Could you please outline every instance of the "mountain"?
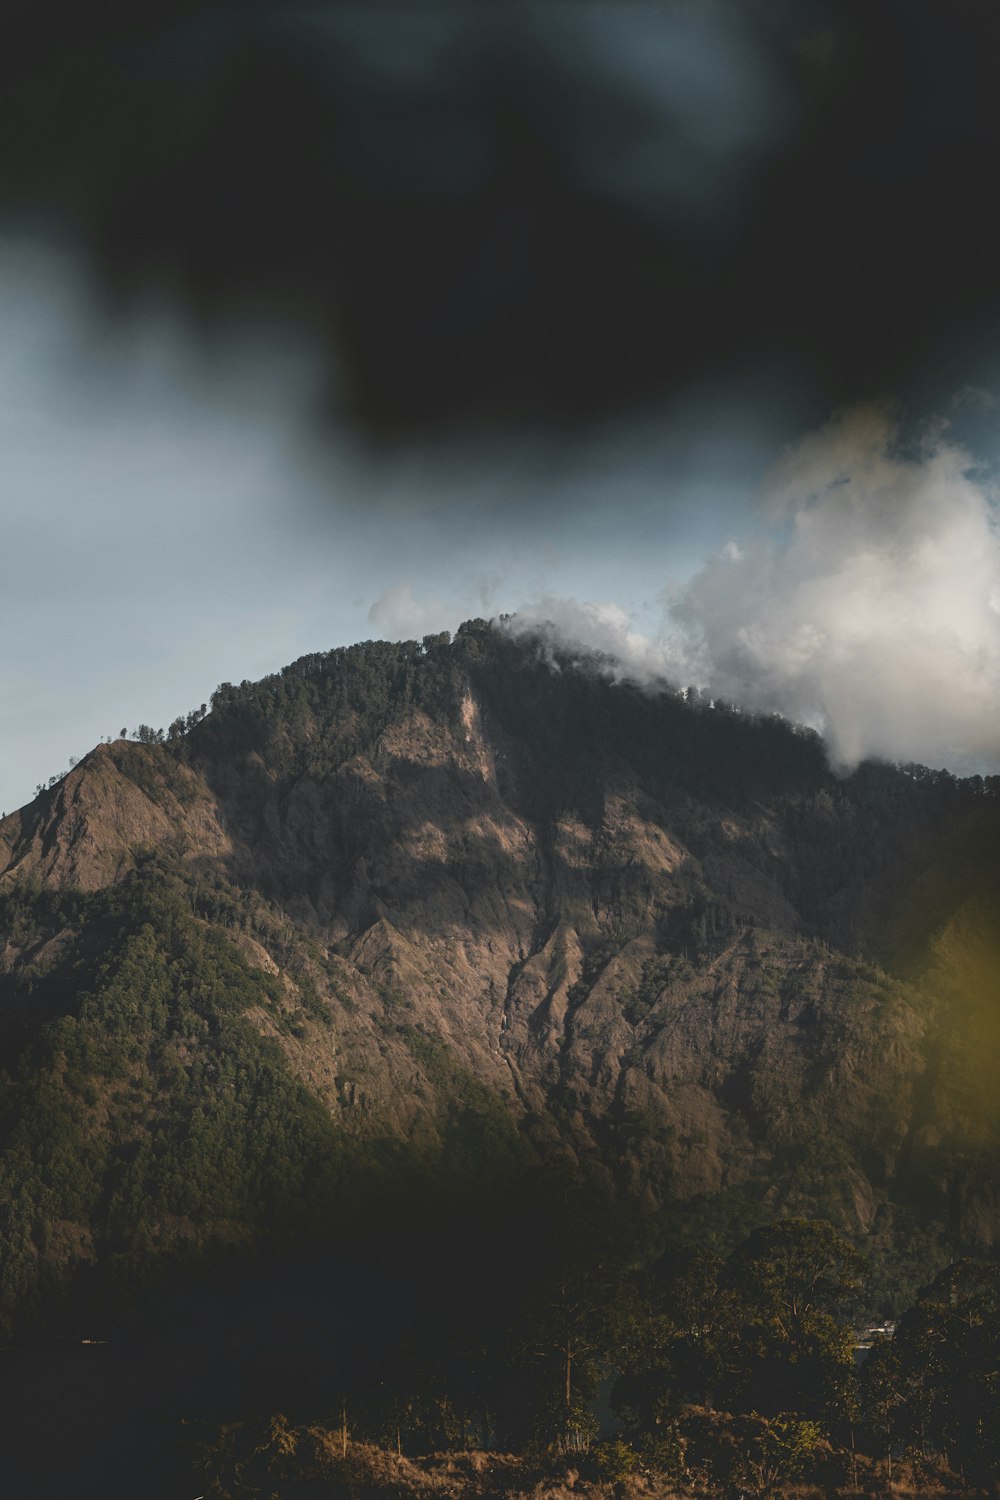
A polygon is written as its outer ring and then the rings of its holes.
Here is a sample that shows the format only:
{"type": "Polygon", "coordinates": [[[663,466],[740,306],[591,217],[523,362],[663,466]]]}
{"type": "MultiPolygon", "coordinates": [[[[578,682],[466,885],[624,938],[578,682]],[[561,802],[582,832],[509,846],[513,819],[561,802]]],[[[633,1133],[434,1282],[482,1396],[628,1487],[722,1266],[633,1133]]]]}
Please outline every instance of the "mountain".
{"type": "Polygon", "coordinates": [[[873,764],[835,776],[815,734],[683,694],[616,681],[610,664],[478,620],[420,643],[371,643],[307,657],[262,682],[220,686],[210,708],[159,733],[102,745],[0,826],[0,1315],[13,1331],[106,1318],[126,1293],[249,1255],[342,1241],[359,1225],[434,1210],[453,1225],[469,1204],[522,1203],[560,1179],[588,1182],[607,1201],[697,1238],[724,1240],[776,1214],[821,1215],[885,1254],[904,1282],[959,1250],[990,1251],[1000,1240],[1000,1103],[1000,781],[873,764]]]}

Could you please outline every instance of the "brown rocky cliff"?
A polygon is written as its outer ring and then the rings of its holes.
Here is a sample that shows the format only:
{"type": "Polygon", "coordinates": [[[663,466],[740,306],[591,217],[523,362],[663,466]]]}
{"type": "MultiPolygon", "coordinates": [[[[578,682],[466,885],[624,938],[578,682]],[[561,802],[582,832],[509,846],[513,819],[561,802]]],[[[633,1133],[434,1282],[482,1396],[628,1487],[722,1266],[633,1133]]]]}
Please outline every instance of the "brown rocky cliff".
{"type": "Polygon", "coordinates": [[[34,802],[0,822],[0,884],[27,877],[49,884],[94,891],[114,882],[134,868],[137,853],[143,849],[168,849],[186,857],[219,860],[230,852],[230,842],[219,825],[214,800],[201,778],[162,749],[121,741],[97,747],[51,789],[41,792],[34,802]]]}
{"type": "MultiPolygon", "coordinates": [[[[541,816],[530,799],[532,764],[523,738],[466,676],[443,705],[393,699],[378,732],[366,737],[348,711],[325,731],[314,709],[269,744],[227,742],[210,722],[181,747],[102,745],[56,787],[0,825],[1,883],[25,878],[92,891],[129,875],[144,850],[153,850],[269,905],[301,945],[329,1025],[302,1012],[289,971],[286,1027],[262,1012],[254,1022],[280,1043],[292,1069],[349,1131],[434,1139],[446,1100],[417,1039],[432,1039],[535,1140],[552,1141],[619,1183],[662,1200],[744,1189],[796,1211],[825,1211],[860,1229],[871,1229],[890,1208],[906,1150],[911,1150],[931,1019],[925,996],[855,952],[838,952],[830,942],[859,927],[859,913],[891,898],[896,865],[872,859],[863,817],[822,787],[703,797],[680,786],[665,791],[622,752],[603,757],[599,797],[585,808],[567,796],[541,816]],[[318,754],[334,731],[344,751],[318,754]]],[[[283,955],[259,942],[249,961],[285,972],[283,955]]],[[[989,1215],[978,1231],[987,1240],[997,1229],[989,1215]]]]}

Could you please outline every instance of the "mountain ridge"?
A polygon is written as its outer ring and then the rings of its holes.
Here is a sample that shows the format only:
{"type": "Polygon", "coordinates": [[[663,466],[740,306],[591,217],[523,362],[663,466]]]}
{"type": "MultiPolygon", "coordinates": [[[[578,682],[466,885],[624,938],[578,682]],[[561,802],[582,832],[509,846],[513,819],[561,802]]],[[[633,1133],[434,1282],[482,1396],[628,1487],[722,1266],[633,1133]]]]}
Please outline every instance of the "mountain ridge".
{"type": "MultiPolygon", "coordinates": [[[[83,1156],[100,1157],[88,1201],[67,1194],[49,1168],[26,1173],[39,1224],[23,1235],[25,1277],[51,1259],[72,1280],[74,1244],[136,1264],[178,1238],[203,1247],[215,1232],[210,1186],[192,1198],[152,1155],[129,1216],[112,1223],[106,1205],[123,1191],[137,1129],[162,1140],[162,1160],[202,1151],[192,1118],[226,1112],[217,1012],[239,1031],[238,1052],[290,1106],[311,1173],[326,1173],[388,1193],[403,1160],[471,1190],[478,1172],[516,1175],[554,1162],[649,1207],[740,1227],[778,1213],[818,1213],[883,1249],[914,1243],[992,1249],[1000,1237],[995,1165],[1000,1126],[987,1084],[998,1049],[995,992],[998,798],[992,784],[872,765],[838,780],[813,734],[608,680],[601,667],[472,621],[456,637],[352,648],[307,658],[260,684],[222,685],[208,715],[165,743],[106,743],[0,827],[0,1054],[22,1113],[53,1090],[83,1156]],[[149,931],[160,1011],[151,1021],[136,990],[121,1041],[133,1099],[85,1059],[60,1072],[53,1034],[89,1028],[89,1051],[100,1050],[102,997],[128,983],[105,976],[93,955],[149,931]],[[230,979],[199,989],[199,964],[230,979]],[[170,1080],[181,1081],[190,1104],[174,1108],[170,1080]],[[87,1090],[104,1100],[98,1124],[87,1090]]],[[[231,1189],[234,1240],[271,1232],[231,1189]]],[[[278,1193],[288,1227],[327,1220],[278,1193]]],[[[248,1084],[237,1131],[243,1141],[256,1105],[248,1084]]],[[[4,1142],[17,1156],[17,1113],[7,1110],[4,1142]]]]}

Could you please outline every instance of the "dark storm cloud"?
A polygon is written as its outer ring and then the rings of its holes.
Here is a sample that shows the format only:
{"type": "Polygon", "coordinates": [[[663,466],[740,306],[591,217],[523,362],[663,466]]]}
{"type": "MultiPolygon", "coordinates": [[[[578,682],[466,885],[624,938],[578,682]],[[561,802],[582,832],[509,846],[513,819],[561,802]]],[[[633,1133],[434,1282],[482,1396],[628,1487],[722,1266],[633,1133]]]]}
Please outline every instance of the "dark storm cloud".
{"type": "Polygon", "coordinates": [[[993,203],[1000,162],[1000,10],[985,0],[794,0],[620,0],[603,4],[234,4],[60,5],[34,0],[9,10],[0,77],[0,182],[6,218],[81,240],[91,251],[112,309],[152,285],[170,290],[207,329],[226,316],[263,310],[297,319],[328,349],[332,401],[375,440],[463,427],[576,426],[708,380],[755,368],[780,369],[800,380],[818,415],[836,403],[904,389],[915,375],[937,365],[953,387],[968,349],[995,339],[1000,318],[1000,235],[993,203]]]}

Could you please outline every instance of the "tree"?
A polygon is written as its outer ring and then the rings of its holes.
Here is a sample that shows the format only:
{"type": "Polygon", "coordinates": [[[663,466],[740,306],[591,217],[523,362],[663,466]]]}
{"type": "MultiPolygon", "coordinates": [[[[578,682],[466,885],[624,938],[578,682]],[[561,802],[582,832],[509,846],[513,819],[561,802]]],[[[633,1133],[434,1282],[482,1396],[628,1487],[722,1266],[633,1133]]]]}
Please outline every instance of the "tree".
{"type": "Polygon", "coordinates": [[[875,1343],[861,1370],[861,1404],[869,1426],[883,1441],[887,1466],[887,1475],[890,1485],[892,1481],[892,1445],[898,1434],[900,1419],[906,1409],[910,1392],[908,1378],[902,1366],[899,1348],[892,1339],[880,1338],[875,1343]]]}
{"type": "Polygon", "coordinates": [[[601,1356],[606,1346],[606,1298],[599,1274],[589,1268],[568,1266],[565,1273],[556,1278],[540,1298],[535,1315],[534,1362],[538,1388],[536,1412],[540,1428],[535,1435],[568,1452],[586,1451],[598,1428],[586,1404],[595,1393],[601,1356]]]}
{"type": "Polygon", "coordinates": [[[737,1468],[737,1475],[743,1486],[754,1495],[765,1496],[802,1477],[812,1457],[822,1441],[823,1433],[818,1423],[802,1418],[795,1413],[781,1413],[763,1421],[760,1430],[745,1449],[737,1468]]]}
{"type": "MultiPolygon", "coordinates": [[[[967,1259],[950,1265],[920,1294],[915,1305],[901,1317],[890,1351],[883,1353],[879,1367],[894,1380],[901,1393],[892,1415],[896,1433],[904,1440],[923,1448],[930,1444],[944,1452],[951,1464],[976,1483],[988,1483],[1000,1475],[1000,1433],[995,1415],[1000,1408],[1000,1267],[967,1259]]],[[[882,1385],[875,1384],[876,1404],[882,1385]]]]}
{"type": "Polygon", "coordinates": [[[732,1292],[721,1283],[723,1263],[719,1257],[701,1248],[685,1248],[663,1254],[650,1270],[634,1278],[616,1332],[620,1373],[611,1396],[614,1408],[636,1433],[658,1430],[668,1410],[681,1398],[709,1404],[720,1377],[720,1332],[732,1319],[732,1292]]]}
{"type": "Polygon", "coordinates": [[[506,1441],[522,1442],[529,1438],[571,1452],[586,1451],[598,1427],[588,1407],[613,1353],[618,1293],[624,1280],[619,1247],[620,1226],[608,1216],[604,1196],[585,1181],[574,1181],[557,1173],[542,1173],[532,1186],[539,1196],[533,1208],[524,1201],[525,1222],[532,1225],[531,1249],[519,1311],[522,1324],[513,1342],[512,1379],[507,1382],[498,1423],[506,1441]]]}
{"type": "Polygon", "coordinates": [[[739,1321],[728,1328],[729,1337],[735,1344],[728,1363],[729,1394],[770,1415],[793,1409],[811,1417],[852,1422],[857,1414],[852,1333],[838,1315],[859,1286],[863,1260],[855,1248],[824,1221],[796,1219],[777,1222],[757,1230],[730,1257],[725,1276],[737,1300],[731,1310],[739,1321]]]}

